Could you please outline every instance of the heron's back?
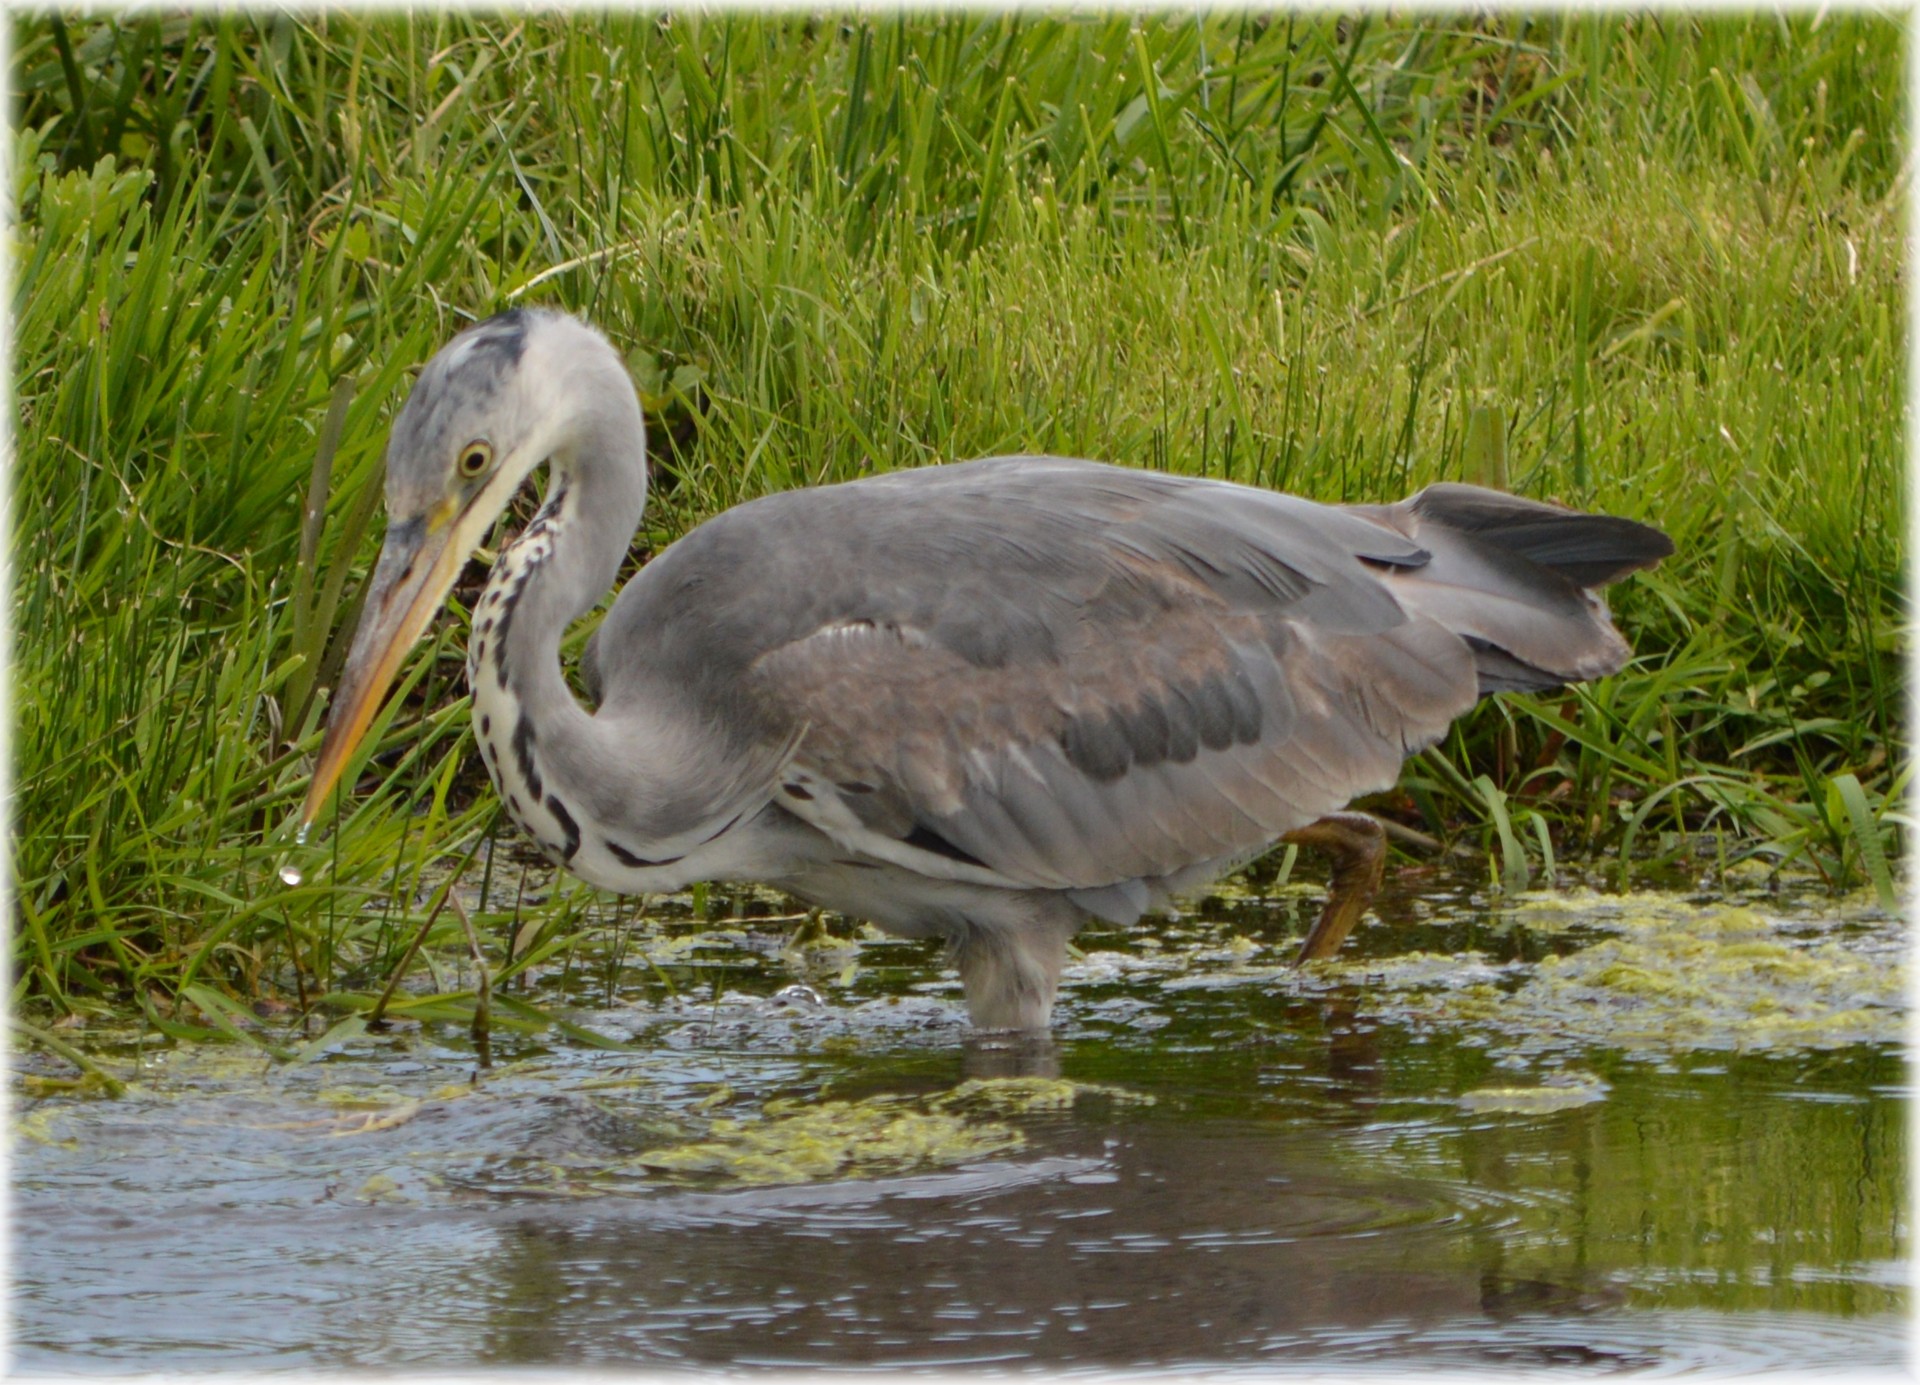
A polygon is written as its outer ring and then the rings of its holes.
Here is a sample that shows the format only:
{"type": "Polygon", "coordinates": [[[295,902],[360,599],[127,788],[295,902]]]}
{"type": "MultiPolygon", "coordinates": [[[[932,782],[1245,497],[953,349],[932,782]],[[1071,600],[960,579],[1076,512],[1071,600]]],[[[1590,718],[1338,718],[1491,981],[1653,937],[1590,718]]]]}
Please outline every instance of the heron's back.
{"type": "MultiPolygon", "coordinates": [[[[662,676],[680,684],[728,685],[764,653],[836,624],[861,623],[910,630],[973,666],[990,669],[1095,657],[1128,634],[1198,600],[1211,613],[1288,618],[1341,634],[1369,634],[1399,625],[1410,608],[1433,616],[1458,634],[1519,659],[1549,683],[1596,676],[1617,667],[1626,652],[1588,590],[1656,562],[1672,550],[1664,534],[1633,521],[1581,513],[1471,486],[1438,484],[1396,505],[1330,506],[1248,486],[1052,457],[1007,457],[913,470],[764,497],[722,513],[665,550],[623,590],[597,642],[600,671],[612,695],[662,676]]],[[[1501,665],[1488,692],[1507,685],[1515,673],[1501,665]]]]}

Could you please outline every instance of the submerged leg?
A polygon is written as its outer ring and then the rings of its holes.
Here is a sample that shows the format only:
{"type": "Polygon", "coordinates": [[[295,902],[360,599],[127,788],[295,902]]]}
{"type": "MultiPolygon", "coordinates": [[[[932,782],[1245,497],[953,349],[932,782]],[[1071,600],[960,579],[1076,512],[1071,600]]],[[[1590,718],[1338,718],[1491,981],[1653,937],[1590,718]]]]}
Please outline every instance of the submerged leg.
{"type": "Polygon", "coordinates": [[[1384,831],[1376,820],[1363,813],[1341,812],[1328,815],[1281,837],[1281,841],[1315,849],[1329,857],[1332,867],[1326,904],[1296,958],[1294,965],[1333,957],[1376,893],[1383,875],[1386,856],[1384,831]]]}
{"type": "Polygon", "coordinates": [[[1084,916],[1063,898],[1037,893],[1018,897],[1032,906],[1025,917],[981,922],[969,919],[949,935],[950,952],[962,978],[970,1019],[976,1028],[986,1030],[1044,1030],[1048,1025],[1068,942],[1080,925],[1084,916]]]}
{"type": "Polygon", "coordinates": [[[967,1079],[1025,1078],[1036,1077],[1054,1079],[1060,1078],[1059,1048],[1049,1030],[1027,1030],[1018,1032],[974,1032],[963,1043],[961,1074],[967,1079]]]}

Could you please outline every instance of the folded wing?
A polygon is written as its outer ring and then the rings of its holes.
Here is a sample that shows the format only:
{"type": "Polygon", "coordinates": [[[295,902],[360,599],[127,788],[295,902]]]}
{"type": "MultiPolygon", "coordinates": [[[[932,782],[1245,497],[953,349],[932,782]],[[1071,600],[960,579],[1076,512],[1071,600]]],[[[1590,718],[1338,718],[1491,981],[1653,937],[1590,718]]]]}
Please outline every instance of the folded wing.
{"type": "MultiPolygon", "coordinates": [[[[1362,793],[1390,787],[1406,754],[1432,742],[1482,694],[1506,688],[1543,688],[1617,669],[1628,654],[1594,585],[1662,557],[1666,540],[1645,527],[1459,486],[1435,487],[1395,507],[1329,507],[1250,488],[1047,458],[1003,459],[949,468],[943,497],[917,472],[860,483],[868,521],[925,523],[927,556],[879,571],[868,554],[864,598],[758,656],[747,677],[764,705],[777,704],[805,729],[774,797],[848,846],[930,875],[1011,886],[1068,889],[1096,912],[1127,920],[1153,900],[1159,886],[1249,855],[1362,793]]],[[[900,533],[882,551],[913,554],[912,534],[900,533]]]]}

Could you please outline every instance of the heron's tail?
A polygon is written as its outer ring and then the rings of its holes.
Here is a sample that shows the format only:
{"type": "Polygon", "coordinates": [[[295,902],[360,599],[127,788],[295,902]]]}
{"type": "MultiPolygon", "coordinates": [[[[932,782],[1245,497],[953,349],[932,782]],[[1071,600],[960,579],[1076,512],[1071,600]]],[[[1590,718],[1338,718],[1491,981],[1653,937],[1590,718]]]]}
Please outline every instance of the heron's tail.
{"type": "Polygon", "coordinates": [[[1539,691],[1616,672],[1632,653],[1612,623],[1599,589],[1636,570],[1651,567],[1673,552],[1673,543],[1658,529],[1619,517],[1589,514],[1474,486],[1437,483],[1395,506],[1369,508],[1368,515],[1404,533],[1431,555],[1426,563],[1385,572],[1389,586],[1410,614],[1432,618],[1465,640],[1474,650],[1482,695],[1501,690],[1539,691]]]}
{"type": "Polygon", "coordinates": [[[1430,486],[1397,507],[1555,571],[1587,589],[1608,585],[1632,572],[1653,566],[1673,553],[1675,547],[1666,534],[1647,525],[1615,516],[1585,513],[1471,485],[1444,483],[1430,486]]]}

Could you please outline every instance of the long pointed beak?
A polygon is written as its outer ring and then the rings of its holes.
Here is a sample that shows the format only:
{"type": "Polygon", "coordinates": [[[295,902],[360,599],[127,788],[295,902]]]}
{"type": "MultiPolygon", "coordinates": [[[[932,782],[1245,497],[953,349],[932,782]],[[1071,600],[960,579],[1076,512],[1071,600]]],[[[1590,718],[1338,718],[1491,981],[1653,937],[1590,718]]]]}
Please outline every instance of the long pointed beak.
{"type": "Polygon", "coordinates": [[[403,659],[441,607],[463,563],[467,546],[457,539],[463,526],[450,515],[441,515],[437,525],[419,517],[389,526],[350,653],[331,701],[327,728],[301,815],[302,829],[311,824],[359,745],[393,681],[403,659]]]}

